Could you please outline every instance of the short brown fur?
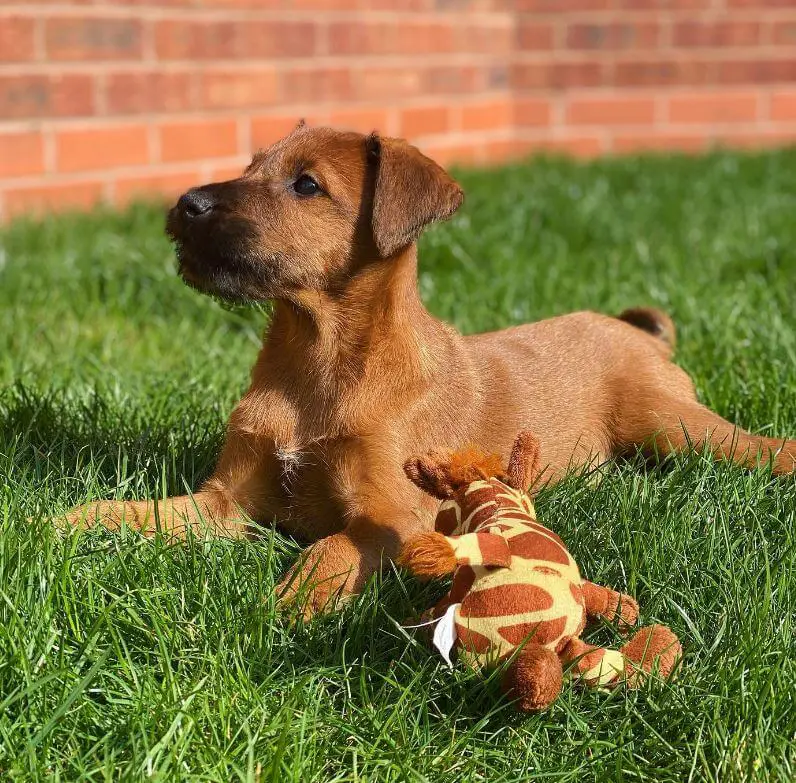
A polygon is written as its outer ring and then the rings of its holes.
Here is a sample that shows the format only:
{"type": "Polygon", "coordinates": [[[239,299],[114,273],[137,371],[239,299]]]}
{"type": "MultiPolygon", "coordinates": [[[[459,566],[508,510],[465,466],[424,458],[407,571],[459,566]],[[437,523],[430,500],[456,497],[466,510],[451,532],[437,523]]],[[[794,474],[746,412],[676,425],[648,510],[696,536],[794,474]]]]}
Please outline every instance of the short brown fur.
{"type": "MultiPolygon", "coordinates": [[[[292,134],[257,156],[239,179],[188,191],[171,211],[167,228],[176,245],[183,279],[198,290],[229,300],[275,300],[274,315],[245,393],[230,416],[225,443],[213,475],[195,494],[158,501],[98,502],[69,512],[70,521],[118,527],[123,521],[149,535],[157,528],[178,536],[193,526],[227,536],[244,535],[255,525],[277,523],[288,532],[315,542],[293,576],[309,575],[318,585],[310,594],[309,611],[326,606],[335,597],[357,591],[386,558],[396,557],[404,540],[432,525],[436,504],[404,475],[403,462],[439,443],[454,451],[469,443],[506,455],[518,430],[531,428],[541,439],[545,480],[557,480],[571,467],[597,463],[639,446],[663,454],[696,445],[746,466],[770,462],[775,473],[791,473],[796,465],[796,442],[748,435],[698,403],[688,375],[667,360],[675,337],[667,318],[653,311],[634,310],[622,320],[586,311],[496,332],[465,337],[427,312],[418,294],[416,238],[428,223],[449,217],[462,202],[462,191],[443,169],[404,141],[300,126],[292,134]],[[300,195],[299,176],[311,175],[320,192],[300,195]]],[[[287,579],[284,590],[291,596],[299,579],[287,579]]]]}

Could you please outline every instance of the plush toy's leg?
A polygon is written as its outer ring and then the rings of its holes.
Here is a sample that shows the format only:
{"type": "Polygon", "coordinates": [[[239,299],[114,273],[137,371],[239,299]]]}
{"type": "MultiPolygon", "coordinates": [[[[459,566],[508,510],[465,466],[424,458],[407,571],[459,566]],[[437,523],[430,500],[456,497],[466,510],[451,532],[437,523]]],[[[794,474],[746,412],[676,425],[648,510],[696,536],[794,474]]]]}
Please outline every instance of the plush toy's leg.
{"type": "Polygon", "coordinates": [[[638,687],[644,677],[652,672],[655,667],[662,677],[668,677],[682,654],[681,646],[675,634],[665,626],[655,625],[640,629],[630,641],[617,650],[602,648],[587,644],[579,639],[571,639],[560,655],[565,664],[573,663],[572,672],[575,677],[591,687],[617,685],[624,681],[631,687],[638,687]]]}
{"type": "Polygon", "coordinates": [[[637,623],[639,611],[638,603],[630,596],[584,580],[581,587],[585,601],[585,609],[588,617],[601,617],[609,621],[620,620],[620,625],[629,626],[637,623]]]}
{"type": "Polygon", "coordinates": [[[573,678],[591,687],[612,686],[618,683],[625,678],[626,660],[620,651],[594,646],[576,638],[570,640],[561,653],[561,657],[564,664],[572,664],[571,671],[573,678]]]}
{"type": "Polygon", "coordinates": [[[546,709],[557,697],[561,691],[563,676],[562,663],[554,651],[537,644],[528,643],[507,667],[502,676],[502,689],[511,698],[516,700],[516,706],[522,711],[538,711],[546,709]]]}
{"type": "Polygon", "coordinates": [[[682,647],[676,635],[667,627],[660,625],[652,625],[641,629],[624,645],[619,649],[627,661],[627,670],[626,674],[628,683],[631,687],[637,687],[647,674],[651,673],[656,666],[660,677],[668,677],[672,672],[682,656],[682,647]]]}

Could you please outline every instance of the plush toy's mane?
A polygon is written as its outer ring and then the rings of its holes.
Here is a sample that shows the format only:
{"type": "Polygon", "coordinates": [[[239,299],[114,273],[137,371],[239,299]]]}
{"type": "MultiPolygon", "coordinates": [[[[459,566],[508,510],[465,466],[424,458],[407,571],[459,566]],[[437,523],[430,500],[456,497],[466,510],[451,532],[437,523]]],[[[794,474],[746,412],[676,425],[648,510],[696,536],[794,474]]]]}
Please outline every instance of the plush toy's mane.
{"type": "Polygon", "coordinates": [[[455,485],[465,485],[478,480],[482,480],[505,475],[503,460],[499,454],[486,454],[471,445],[451,454],[448,471],[451,483],[455,485]]]}

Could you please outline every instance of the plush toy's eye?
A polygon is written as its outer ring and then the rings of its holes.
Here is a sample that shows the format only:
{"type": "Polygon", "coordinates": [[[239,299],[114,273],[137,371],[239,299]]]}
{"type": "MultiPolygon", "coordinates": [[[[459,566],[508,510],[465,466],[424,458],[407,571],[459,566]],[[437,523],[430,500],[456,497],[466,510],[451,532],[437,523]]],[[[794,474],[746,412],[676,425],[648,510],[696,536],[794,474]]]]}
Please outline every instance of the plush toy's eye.
{"type": "Polygon", "coordinates": [[[311,196],[321,192],[320,186],[314,178],[307,174],[302,174],[293,184],[293,189],[298,195],[305,196],[311,196]]]}

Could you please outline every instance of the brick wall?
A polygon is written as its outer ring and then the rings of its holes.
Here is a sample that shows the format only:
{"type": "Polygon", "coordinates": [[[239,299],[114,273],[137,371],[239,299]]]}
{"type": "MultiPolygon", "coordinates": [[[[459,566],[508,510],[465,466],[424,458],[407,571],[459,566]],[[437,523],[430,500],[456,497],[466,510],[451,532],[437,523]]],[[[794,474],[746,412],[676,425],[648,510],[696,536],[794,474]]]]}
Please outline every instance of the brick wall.
{"type": "Polygon", "coordinates": [[[550,148],[581,156],[649,148],[697,150],[716,142],[739,146],[788,143],[796,137],[796,2],[789,0],[159,0],[0,1],[0,217],[64,206],[86,207],[100,199],[121,204],[142,193],[173,194],[197,182],[232,176],[246,163],[252,151],[286,133],[302,115],[307,121],[408,136],[442,162],[488,163],[550,148]]]}

